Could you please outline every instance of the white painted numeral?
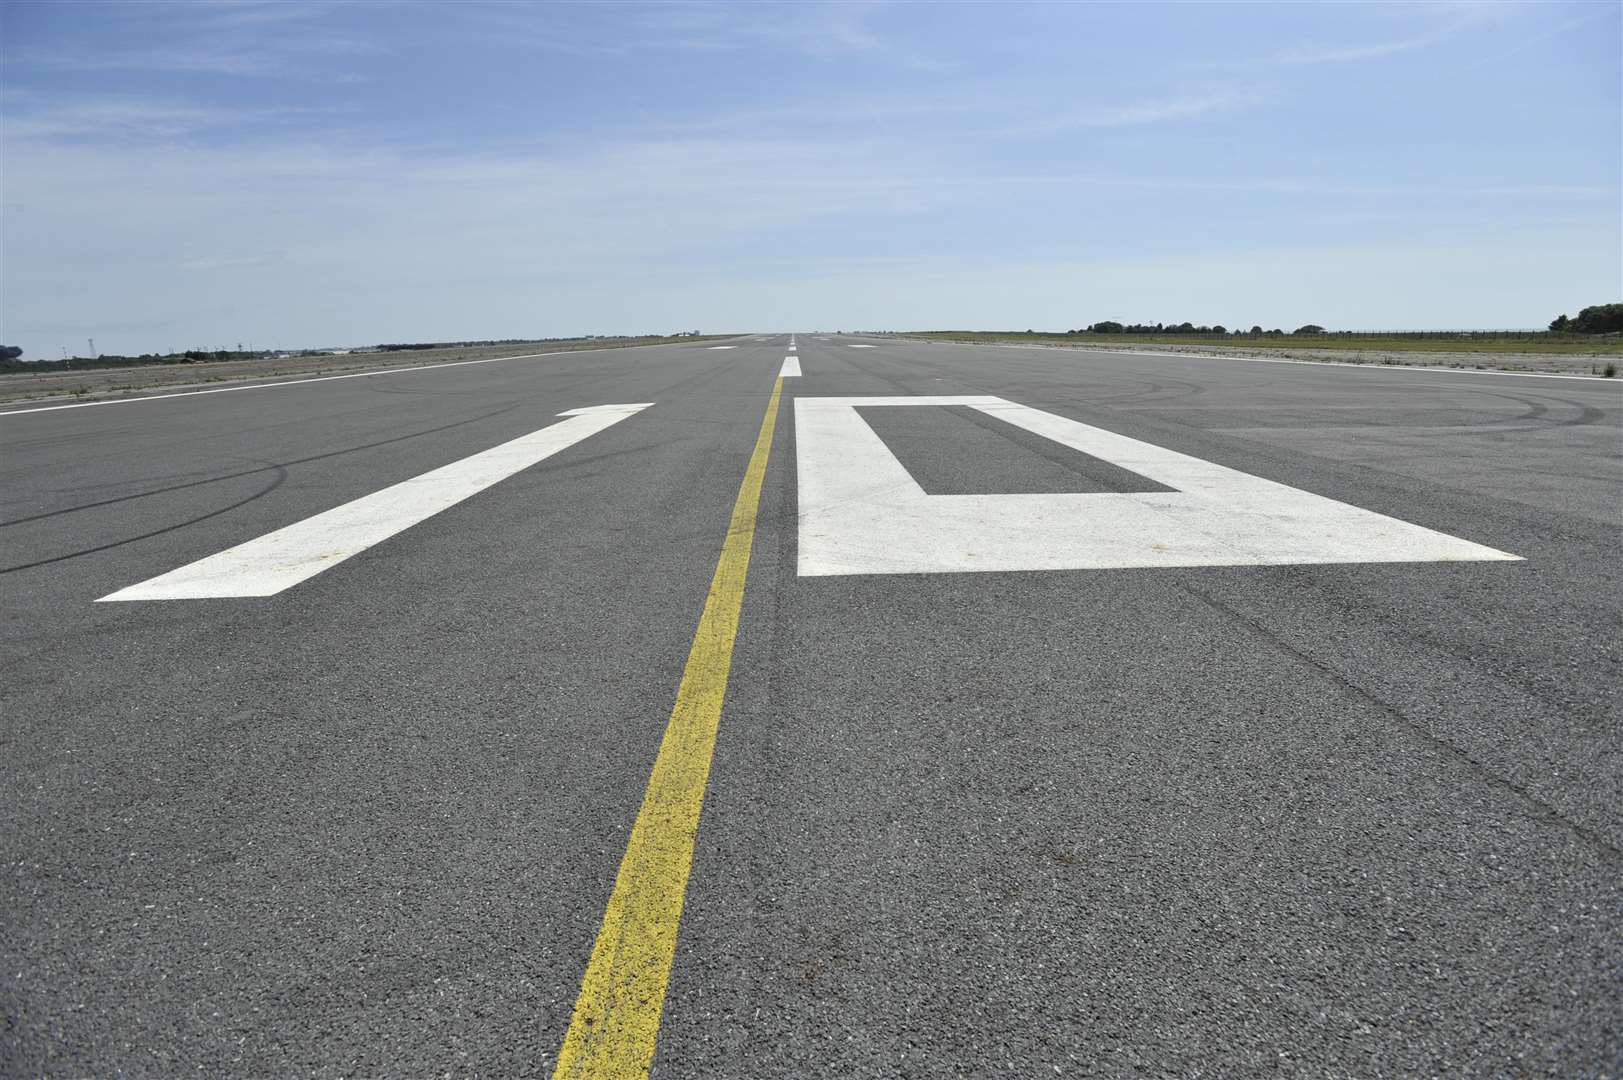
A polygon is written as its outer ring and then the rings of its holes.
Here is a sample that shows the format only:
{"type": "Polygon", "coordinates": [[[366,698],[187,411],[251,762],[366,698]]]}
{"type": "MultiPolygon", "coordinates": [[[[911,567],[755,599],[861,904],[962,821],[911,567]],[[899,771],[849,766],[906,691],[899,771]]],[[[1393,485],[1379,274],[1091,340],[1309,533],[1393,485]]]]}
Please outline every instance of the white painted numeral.
{"type": "Polygon", "coordinates": [[[997,397],[798,397],[795,402],[799,504],[799,575],[822,575],[1476,560],[1518,560],[1516,556],[997,397]],[[860,407],[967,406],[1175,489],[1171,492],[1052,494],[927,495],[856,410],[860,407]]]}

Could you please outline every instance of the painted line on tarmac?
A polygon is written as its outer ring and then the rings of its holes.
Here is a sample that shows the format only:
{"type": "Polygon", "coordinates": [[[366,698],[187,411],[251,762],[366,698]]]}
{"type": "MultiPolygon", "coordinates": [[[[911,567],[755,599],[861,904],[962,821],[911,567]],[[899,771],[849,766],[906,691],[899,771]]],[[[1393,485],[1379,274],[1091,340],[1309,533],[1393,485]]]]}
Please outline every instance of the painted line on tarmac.
{"type": "Polygon", "coordinates": [[[730,345],[709,347],[709,351],[719,351],[737,348],[738,346],[730,345]]]}
{"type": "Polygon", "coordinates": [[[779,373],[780,377],[800,377],[802,374],[799,362],[797,356],[785,356],[782,367],[779,373]]]}
{"type": "Polygon", "coordinates": [[[744,476],[669,721],[613,887],[554,1072],[554,1080],[644,1078],[650,1069],[671,969],[708,776],[726,690],[756,524],[760,495],[777,419],[783,383],[777,379],[744,476]]]}
{"type": "Polygon", "coordinates": [[[850,344],[849,347],[854,348],[859,348],[866,349],[879,347],[871,344],[850,344]]]}
{"type": "MultiPolygon", "coordinates": [[[[1278,358],[1237,356],[1225,354],[1165,352],[1142,350],[1114,350],[1073,346],[1056,347],[1016,344],[994,344],[989,347],[1057,352],[1068,349],[1074,352],[1111,355],[1193,359],[1214,359],[1320,367],[1343,367],[1378,372],[1392,372],[1399,371],[1454,374],[1458,375],[1547,378],[1571,381],[1592,381],[1618,383],[1617,379],[1604,376],[1537,372],[1512,372],[1445,367],[1440,365],[1386,364],[1368,364],[1345,361],[1321,361],[1278,358]]],[[[974,347],[986,347],[973,342],[936,342],[974,347]]]]}
{"type": "Polygon", "coordinates": [[[345,560],[648,407],[653,403],[594,406],[558,414],[568,419],[386,488],[234,547],[102,597],[97,602],[257,597],[274,595],[345,560]]]}
{"type": "Polygon", "coordinates": [[[1522,561],[1518,556],[994,396],[795,398],[799,516],[797,573],[801,576],[1408,562],[1522,561]],[[1163,491],[1052,494],[928,495],[859,413],[858,408],[963,406],[1154,481],[1163,491]]]}
{"type": "MultiPolygon", "coordinates": [[[[189,398],[228,392],[269,389],[320,382],[389,375],[409,374],[423,371],[508,361],[615,351],[608,349],[581,349],[447,362],[406,367],[380,368],[342,374],[256,383],[248,385],[127,397],[109,400],[17,409],[0,413],[0,418],[63,410],[180,398],[189,398]]],[[[683,343],[665,343],[658,345],[633,346],[628,348],[653,348],[679,346],[683,343]]]]}

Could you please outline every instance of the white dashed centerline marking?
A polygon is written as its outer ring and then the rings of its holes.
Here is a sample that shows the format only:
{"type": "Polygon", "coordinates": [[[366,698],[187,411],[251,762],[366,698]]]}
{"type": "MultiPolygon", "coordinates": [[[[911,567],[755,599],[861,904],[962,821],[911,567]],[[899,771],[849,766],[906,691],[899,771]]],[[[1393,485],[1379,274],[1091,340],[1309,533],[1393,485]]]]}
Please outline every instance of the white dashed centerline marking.
{"type": "Polygon", "coordinates": [[[738,346],[732,345],[719,346],[709,347],[709,351],[717,351],[734,349],[738,346]]]}
{"type": "Polygon", "coordinates": [[[848,347],[865,349],[878,347],[871,344],[852,344],[848,347]]]}
{"type": "Polygon", "coordinates": [[[563,421],[344,504],[265,535],[100,598],[98,602],[270,596],[319,573],[646,408],[652,403],[595,406],[561,413],[563,421]]]}
{"type": "Polygon", "coordinates": [[[780,373],[780,377],[798,377],[802,374],[798,358],[794,356],[787,356],[784,360],[780,373]]]}

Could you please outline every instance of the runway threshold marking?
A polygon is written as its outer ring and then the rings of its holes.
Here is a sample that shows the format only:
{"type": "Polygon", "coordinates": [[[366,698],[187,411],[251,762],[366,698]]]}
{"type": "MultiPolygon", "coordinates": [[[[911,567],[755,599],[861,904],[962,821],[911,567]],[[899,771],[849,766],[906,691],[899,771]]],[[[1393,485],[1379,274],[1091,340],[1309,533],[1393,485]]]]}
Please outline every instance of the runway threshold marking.
{"type": "Polygon", "coordinates": [[[780,373],[780,377],[800,377],[802,374],[799,362],[797,356],[785,356],[780,373]]]}
{"type": "Polygon", "coordinates": [[[604,915],[554,1073],[555,1080],[644,1078],[651,1066],[677,938],[698,827],[727,684],[755,530],[761,490],[779,410],[783,381],[777,378],[741,486],[668,723],[604,915]]]}
{"type": "Polygon", "coordinates": [[[795,411],[799,505],[798,574],[802,576],[991,571],[1454,561],[1521,561],[1515,555],[994,396],[796,398],[795,411]],[[1172,491],[1047,494],[927,494],[858,412],[859,407],[964,406],[1156,482],[1172,491]]]}
{"type": "Polygon", "coordinates": [[[226,550],[99,598],[103,602],[271,596],[315,575],[648,407],[651,403],[595,406],[559,413],[565,420],[305,519],[226,550]]]}

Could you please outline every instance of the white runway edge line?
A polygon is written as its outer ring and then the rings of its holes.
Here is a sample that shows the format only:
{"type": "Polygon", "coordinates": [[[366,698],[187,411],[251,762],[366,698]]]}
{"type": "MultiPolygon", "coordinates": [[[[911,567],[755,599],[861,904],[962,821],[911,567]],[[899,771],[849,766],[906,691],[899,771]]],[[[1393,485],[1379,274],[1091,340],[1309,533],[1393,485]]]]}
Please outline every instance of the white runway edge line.
{"type": "Polygon", "coordinates": [[[853,343],[848,346],[854,348],[861,348],[866,349],[879,347],[871,344],[857,344],[853,343]]]}
{"type": "Polygon", "coordinates": [[[730,345],[708,347],[710,351],[718,351],[735,349],[738,346],[730,345]]]}
{"type": "Polygon", "coordinates": [[[800,377],[802,373],[797,356],[788,356],[784,358],[782,367],[780,371],[780,377],[800,377]]]}
{"type": "Polygon", "coordinates": [[[98,602],[271,596],[320,572],[649,407],[652,403],[595,406],[560,413],[563,421],[360,498],[242,544],[100,598],[98,602]]]}
{"type": "Polygon", "coordinates": [[[1302,564],[1520,560],[1517,556],[994,396],[796,398],[795,409],[799,501],[798,572],[799,576],[1302,564]],[[964,406],[1170,487],[1172,491],[1137,493],[927,495],[856,409],[864,407],[964,406]]]}
{"type": "Polygon", "coordinates": [[[1238,356],[1229,354],[1165,352],[1142,350],[1113,350],[1080,346],[1064,346],[1056,347],[1014,344],[983,344],[966,342],[931,342],[935,344],[961,345],[969,348],[985,347],[1053,351],[1069,350],[1081,353],[1168,358],[1233,360],[1258,363],[1285,364],[1314,367],[1341,367],[1376,372],[1416,372],[1460,375],[1543,378],[1573,381],[1593,381],[1619,384],[1617,379],[1603,376],[1545,372],[1513,372],[1446,367],[1439,365],[1387,364],[1369,364],[1340,361],[1238,356]]]}
{"type": "MultiPolygon", "coordinates": [[[[405,367],[377,368],[337,375],[300,378],[208,389],[136,396],[107,400],[18,409],[0,413],[0,417],[18,416],[65,410],[171,399],[198,397],[222,393],[269,389],[347,379],[409,374],[425,371],[519,360],[578,355],[619,350],[579,349],[428,364],[405,367]]],[[[636,349],[686,347],[682,342],[630,347],[627,351],[636,349]]]]}

